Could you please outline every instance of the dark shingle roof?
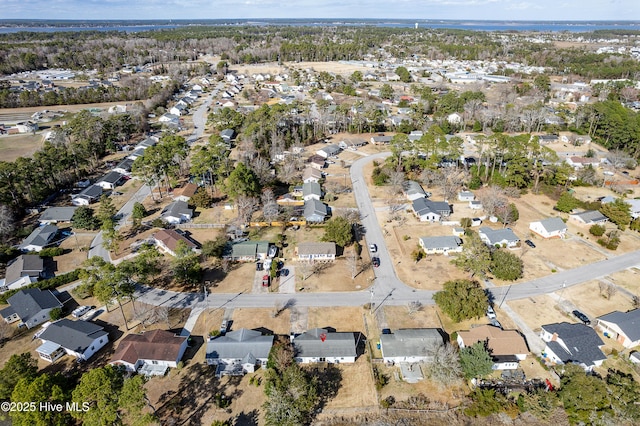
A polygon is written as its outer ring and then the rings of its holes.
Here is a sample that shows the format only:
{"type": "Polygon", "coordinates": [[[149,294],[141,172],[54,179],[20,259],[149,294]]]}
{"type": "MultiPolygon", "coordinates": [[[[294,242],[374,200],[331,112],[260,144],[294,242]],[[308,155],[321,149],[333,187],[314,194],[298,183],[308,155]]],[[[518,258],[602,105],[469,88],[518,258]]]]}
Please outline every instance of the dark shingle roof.
{"type": "Polygon", "coordinates": [[[356,352],[355,337],[353,332],[329,332],[325,329],[317,328],[305,332],[297,336],[293,340],[293,346],[297,357],[356,357],[356,352]]]}
{"type": "Polygon", "coordinates": [[[44,269],[44,261],[39,255],[20,255],[10,263],[6,270],[5,285],[9,285],[24,276],[38,277],[44,269]]]}
{"type": "Polygon", "coordinates": [[[22,322],[26,322],[32,317],[45,309],[49,309],[63,306],[60,302],[53,294],[50,290],[42,290],[33,288],[21,290],[16,293],[7,300],[10,305],[19,316],[22,322]]]}
{"type": "Polygon", "coordinates": [[[412,204],[414,211],[420,216],[421,216],[430,212],[438,214],[449,214],[451,211],[451,207],[447,202],[441,201],[434,201],[424,198],[419,198],[414,200],[412,204]]]}
{"type": "Polygon", "coordinates": [[[618,311],[611,312],[598,318],[600,320],[616,324],[631,341],[635,341],[640,340],[640,309],[635,309],[625,313],[618,311]]]}
{"type": "Polygon", "coordinates": [[[594,365],[595,361],[604,360],[606,357],[599,347],[603,345],[604,343],[593,329],[583,324],[572,324],[565,322],[545,325],[541,328],[552,334],[557,334],[558,338],[562,340],[566,349],[557,341],[550,341],[547,344],[562,361],[564,363],[569,363],[573,362],[590,366],[594,365]]]}
{"type": "Polygon", "coordinates": [[[425,328],[421,329],[400,329],[391,334],[382,334],[380,339],[384,357],[401,357],[424,356],[429,355],[430,351],[444,344],[443,336],[438,329],[430,328],[425,328]]]}
{"type": "Polygon", "coordinates": [[[249,353],[255,358],[259,358],[263,359],[267,358],[273,344],[274,336],[263,336],[261,332],[247,329],[240,329],[240,330],[229,332],[224,335],[211,340],[207,343],[206,356],[207,359],[244,359],[249,353]]]}
{"type": "Polygon", "coordinates": [[[40,216],[39,221],[43,222],[47,221],[70,222],[73,215],[75,211],[78,207],[50,207],[45,210],[40,216]]]}
{"type": "Polygon", "coordinates": [[[57,344],[66,349],[73,350],[74,352],[83,353],[93,342],[97,338],[108,336],[108,332],[98,325],[90,322],[80,320],[74,321],[67,319],[62,319],[51,324],[40,334],[39,338],[44,341],[49,341],[57,344]]]}
{"type": "Polygon", "coordinates": [[[54,225],[46,225],[37,228],[26,238],[23,241],[20,245],[20,248],[24,248],[30,245],[38,246],[43,247],[47,245],[51,241],[52,241],[59,229],[54,225]]]}

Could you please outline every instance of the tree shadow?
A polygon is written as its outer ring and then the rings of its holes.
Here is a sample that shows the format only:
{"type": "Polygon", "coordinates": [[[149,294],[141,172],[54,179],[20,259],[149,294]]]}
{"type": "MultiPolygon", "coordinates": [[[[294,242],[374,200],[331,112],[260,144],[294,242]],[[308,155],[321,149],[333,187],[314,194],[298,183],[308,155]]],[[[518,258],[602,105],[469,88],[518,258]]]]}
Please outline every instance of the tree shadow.
{"type": "Polygon", "coordinates": [[[248,413],[242,412],[235,417],[233,424],[235,426],[258,426],[259,415],[258,411],[254,409],[248,413]]]}
{"type": "Polygon", "coordinates": [[[320,412],[326,405],[329,401],[335,397],[342,385],[342,373],[341,369],[332,364],[329,364],[325,366],[320,366],[313,368],[310,373],[311,377],[316,380],[317,384],[318,397],[317,412],[320,412]]]}

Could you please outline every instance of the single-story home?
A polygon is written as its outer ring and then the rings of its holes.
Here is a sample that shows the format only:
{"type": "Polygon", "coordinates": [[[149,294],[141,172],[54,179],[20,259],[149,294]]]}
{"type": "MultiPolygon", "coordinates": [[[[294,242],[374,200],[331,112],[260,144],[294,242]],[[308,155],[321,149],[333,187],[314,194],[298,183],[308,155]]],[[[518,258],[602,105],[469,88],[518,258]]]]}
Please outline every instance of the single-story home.
{"type": "Polygon", "coordinates": [[[412,202],[412,209],[421,222],[433,222],[441,220],[442,217],[448,217],[451,213],[451,207],[447,202],[441,201],[434,201],[424,198],[418,198],[412,202]]]}
{"type": "Polygon", "coordinates": [[[20,255],[9,263],[6,268],[5,278],[0,281],[0,292],[12,289],[17,289],[35,282],[40,278],[44,278],[47,274],[44,264],[44,260],[39,255],[20,255]]]}
{"type": "Polygon", "coordinates": [[[269,241],[242,241],[244,242],[232,243],[225,257],[234,261],[253,261],[266,259],[268,253],[269,245],[269,241]]]}
{"type": "Polygon", "coordinates": [[[520,361],[524,360],[527,356],[529,352],[525,339],[521,334],[514,330],[503,330],[492,325],[483,325],[471,329],[468,331],[459,331],[457,339],[458,344],[461,349],[471,346],[479,342],[485,342],[488,350],[494,362],[492,369],[497,370],[517,369],[520,361]]]}
{"type": "Polygon", "coordinates": [[[50,362],[54,362],[59,358],[66,354],[76,357],[80,361],[86,361],[91,358],[94,354],[107,344],[109,340],[109,334],[103,327],[91,322],[79,320],[75,321],[67,319],[61,319],[50,324],[38,335],[42,343],[36,350],[41,358],[50,362]]]}
{"type": "Polygon", "coordinates": [[[128,158],[125,158],[116,165],[112,170],[126,176],[130,176],[131,175],[132,167],[134,160],[127,157],[128,158]]]}
{"type": "Polygon", "coordinates": [[[475,199],[475,195],[470,191],[460,191],[457,196],[459,201],[465,202],[470,201],[474,201],[475,199]]]}
{"type": "Polygon", "coordinates": [[[205,356],[207,364],[216,366],[216,375],[219,377],[223,375],[243,375],[246,373],[253,373],[257,367],[266,368],[268,357],[273,344],[274,336],[270,335],[263,335],[258,331],[243,328],[236,331],[227,332],[224,336],[219,336],[208,341],[205,356]]]}
{"type": "Polygon", "coordinates": [[[336,254],[336,244],[333,242],[306,242],[304,243],[299,243],[295,251],[297,260],[304,261],[334,261],[336,254]]]}
{"type": "Polygon", "coordinates": [[[510,248],[512,247],[516,247],[520,241],[520,240],[510,228],[494,229],[485,226],[478,229],[478,233],[482,241],[489,246],[505,246],[510,248]]]}
{"type": "Polygon", "coordinates": [[[599,166],[601,162],[598,158],[592,158],[575,156],[571,156],[566,159],[566,161],[569,165],[575,169],[578,169],[590,166],[595,168],[599,166]]]}
{"type": "Polygon", "coordinates": [[[357,355],[356,350],[355,334],[352,332],[335,332],[320,328],[316,328],[292,337],[292,343],[294,350],[294,358],[297,363],[313,363],[317,362],[338,363],[354,363],[357,355]]]}
{"type": "Polygon", "coordinates": [[[147,375],[164,375],[168,368],[176,368],[183,356],[188,345],[188,336],[181,336],[171,332],[163,330],[154,330],[144,332],[140,334],[131,334],[124,337],[119,344],[111,358],[110,364],[123,367],[129,372],[140,372],[147,375]]]}
{"type": "Polygon", "coordinates": [[[542,354],[543,359],[549,363],[558,364],[564,364],[573,363],[581,366],[586,371],[591,371],[594,367],[599,366],[606,360],[606,356],[601,349],[604,344],[593,328],[583,324],[562,322],[542,326],[540,336],[547,344],[542,354]]]}
{"type": "Polygon", "coordinates": [[[188,238],[180,232],[172,229],[163,229],[151,235],[154,241],[159,250],[175,257],[177,248],[181,242],[194,252],[200,253],[199,245],[194,241],[188,238]]]}
{"type": "Polygon", "coordinates": [[[543,220],[530,223],[529,229],[533,232],[537,234],[546,239],[551,238],[564,238],[565,235],[568,229],[565,223],[561,218],[557,217],[552,217],[543,220]]]}
{"type": "Polygon", "coordinates": [[[0,311],[0,313],[5,321],[9,323],[20,321],[19,327],[23,326],[31,328],[37,325],[48,321],[50,317],[50,311],[55,308],[62,308],[62,304],[50,290],[41,290],[37,288],[27,288],[19,291],[6,300],[10,306],[0,311]]]}
{"type": "Polygon", "coordinates": [[[187,183],[186,185],[180,188],[174,189],[172,195],[174,200],[178,201],[182,201],[186,203],[190,201],[191,197],[193,197],[198,189],[198,185],[191,183],[187,183]]]}
{"type": "Polygon", "coordinates": [[[317,151],[316,150],[316,154],[326,159],[327,158],[334,156],[340,153],[341,149],[338,145],[332,144],[325,146],[317,151]]]}
{"type": "Polygon", "coordinates": [[[323,177],[322,172],[319,170],[315,168],[311,167],[306,167],[303,172],[303,181],[304,183],[313,182],[318,183],[323,177]]]}
{"type": "Polygon", "coordinates": [[[382,334],[380,337],[381,350],[384,361],[388,363],[405,363],[428,362],[432,362],[436,350],[441,346],[445,344],[445,336],[442,330],[434,328],[418,328],[414,329],[399,329],[392,333],[388,334],[382,334]]]}
{"type": "Polygon", "coordinates": [[[53,242],[58,232],[57,226],[53,225],[45,225],[37,228],[30,233],[18,247],[21,251],[29,252],[34,251],[39,252],[53,242]]]}
{"type": "Polygon", "coordinates": [[[326,158],[318,155],[314,155],[308,159],[309,166],[316,169],[321,170],[326,166],[326,158]]]}
{"type": "Polygon", "coordinates": [[[593,210],[589,210],[569,215],[569,220],[581,224],[593,225],[594,224],[602,224],[608,221],[608,218],[598,211],[593,210]]]}
{"type": "Polygon", "coordinates": [[[417,181],[409,180],[402,183],[403,193],[408,200],[413,201],[420,198],[427,198],[431,195],[426,193],[421,185],[417,181]]]}
{"type": "Polygon", "coordinates": [[[281,206],[300,206],[304,205],[304,201],[295,196],[295,195],[291,193],[287,193],[280,196],[277,198],[276,203],[281,206]]]}
{"type": "Polygon", "coordinates": [[[121,173],[115,171],[111,171],[96,182],[96,185],[100,186],[104,190],[114,190],[117,186],[121,184],[123,177],[121,173]]]}
{"type": "Polygon", "coordinates": [[[165,221],[171,224],[178,224],[192,220],[193,214],[193,209],[190,209],[187,203],[183,201],[174,201],[162,210],[161,218],[165,221]]]}
{"type": "Polygon", "coordinates": [[[235,136],[235,132],[234,130],[229,128],[230,129],[225,129],[220,132],[220,136],[226,144],[230,144],[233,139],[235,136]]]}
{"type": "Polygon", "coordinates": [[[434,236],[430,237],[419,237],[419,244],[426,254],[431,254],[442,253],[440,254],[457,253],[462,252],[462,240],[456,236],[434,236]]]}
{"type": "Polygon", "coordinates": [[[303,200],[306,201],[314,199],[316,200],[320,200],[322,196],[322,191],[319,183],[315,182],[305,182],[303,185],[303,200]]]}
{"type": "Polygon", "coordinates": [[[41,225],[46,225],[55,224],[59,222],[70,222],[77,208],[78,207],[49,207],[41,214],[38,220],[41,225]]]}
{"type": "Polygon", "coordinates": [[[328,212],[326,204],[318,200],[314,199],[311,199],[304,202],[304,212],[303,214],[307,222],[322,222],[326,219],[328,212]]]}
{"type": "Polygon", "coordinates": [[[74,206],[86,206],[91,204],[97,202],[102,195],[103,189],[98,185],[94,184],[89,186],[79,193],[73,196],[71,201],[74,206]]]}
{"type": "Polygon", "coordinates": [[[597,318],[597,325],[603,332],[605,336],[614,339],[626,348],[631,348],[640,345],[640,309],[636,309],[626,312],[615,311],[597,318]]]}
{"type": "Polygon", "coordinates": [[[483,209],[483,205],[481,201],[475,200],[471,201],[469,201],[469,208],[473,210],[481,210],[483,209]]]}
{"type": "Polygon", "coordinates": [[[376,145],[387,145],[390,143],[393,138],[393,136],[378,135],[379,136],[372,136],[370,140],[371,144],[376,145]]]}

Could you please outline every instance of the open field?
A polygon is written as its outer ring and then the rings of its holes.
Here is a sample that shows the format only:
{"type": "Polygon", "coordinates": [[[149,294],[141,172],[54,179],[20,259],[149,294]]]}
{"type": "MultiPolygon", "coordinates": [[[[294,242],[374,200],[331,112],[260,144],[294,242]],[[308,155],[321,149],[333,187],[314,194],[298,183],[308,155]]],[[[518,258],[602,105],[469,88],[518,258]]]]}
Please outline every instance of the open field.
{"type": "Polygon", "coordinates": [[[640,296],[640,269],[636,268],[629,269],[617,272],[607,277],[608,279],[617,285],[629,291],[638,296],[640,296]]]}
{"type": "Polygon", "coordinates": [[[87,259],[87,252],[97,232],[80,231],[66,239],[59,246],[65,250],[65,255],[55,257],[57,269],[56,273],[57,275],[74,270],[81,266],[83,262],[87,259]]]}
{"type": "Polygon", "coordinates": [[[0,136],[0,156],[3,161],[14,161],[20,157],[31,157],[38,149],[42,147],[43,137],[39,134],[34,135],[30,134],[19,134],[15,135],[4,135],[0,136]]]}
{"type": "Polygon", "coordinates": [[[307,329],[322,328],[330,327],[335,329],[339,332],[365,332],[363,320],[363,309],[360,307],[334,307],[330,308],[320,307],[308,308],[307,329]]]}
{"type": "MultiPolygon", "coordinates": [[[[290,331],[290,311],[286,310],[280,313],[276,318],[272,316],[274,309],[270,308],[257,308],[253,309],[243,308],[238,308],[233,311],[231,330],[239,330],[240,328],[255,329],[267,329],[276,334],[281,334],[288,335],[290,331]]],[[[283,298],[284,303],[287,298],[283,298]]]]}

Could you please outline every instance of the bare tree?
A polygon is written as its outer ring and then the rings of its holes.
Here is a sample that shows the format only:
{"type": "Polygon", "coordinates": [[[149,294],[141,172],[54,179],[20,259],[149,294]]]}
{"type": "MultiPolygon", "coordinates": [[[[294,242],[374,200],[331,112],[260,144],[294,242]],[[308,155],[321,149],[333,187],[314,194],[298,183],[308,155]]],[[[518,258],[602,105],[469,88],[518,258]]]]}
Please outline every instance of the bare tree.
{"type": "Polygon", "coordinates": [[[402,185],[405,180],[405,176],[404,172],[396,170],[389,173],[389,179],[388,181],[391,188],[392,194],[396,194],[402,191],[402,185]]]}
{"type": "Polygon", "coordinates": [[[634,309],[640,309],[640,297],[637,296],[637,295],[633,295],[635,296],[632,296],[632,305],[634,309]]]}
{"type": "Polygon", "coordinates": [[[274,175],[272,171],[271,165],[268,160],[262,157],[256,157],[251,161],[250,166],[258,178],[261,185],[266,185],[274,180],[274,175]]]}
{"type": "Polygon", "coordinates": [[[2,240],[6,241],[8,237],[12,234],[15,228],[15,221],[14,216],[12,210],[8,206],[4,205],[0,205],[0,236],[2,240]]]}
{"type": "Polygon", "coordinates": [[[274,193],[271,188],[267,188],[263,190],[261,197],[263,206],[263,213],[265,220],[270,221],[275,220],[279,213],[279,207],[276,202],[274,193]]]}
{"type": "Polygon", "coordinates": [[[287,158],[287,161],[282,162],[279,166],[278,175],[279,179],[283,182],[290,184],[292,184],[299,180],[300,177],[300,173],[299,161],[288,161],[291,159],[287,158]]]}
{"type": "Polygon", "coordinates": [[[448,343],[438,347],[432,351],[433,361],[427,366],[427,370],[430,377],[439,383],[444,388],[460,381],[462,371],[459,356],[457,350],[450,344],[448,343]]]}
{"type": "Polygon", "coordinates": [[[238,212],[238,221],[243,224],[248,222],[252,215],[258,207],[258,198],[244,195],[240,195],[236,200],[236,205],[238,212]]]}
{"type": "Polygon", "coordinates": [[[4,343],[4,341],[12,337],[13,333],[13,329],[11,325],[10,325],[4,321],[0,321],[0,348],[4,343]]]}
{"type": "Polygon", "coordinates": [[[478,198],[482,203],[484,210],[490,215],[494,215],[498,214],[501,209],[508,205],[508,201],[504,193],[503,189],[497,186],[491,186],[478,194],[478,198]]]}
{"type": "Polygon", "coordinates": [[[419,301],[411,301],[413,302],[409,302],[407,306],[409,316],[410,315],[412,315],[417,312],[421,311],[423,306],[421,302],[419,301]]]}
{"type": "Polygon", "coordinates": [[[599,282],[599,288],[601,296],[606,299],[609,300],[617,293],[617,288],[612,283],[602,282],[603,281],[599,282]]]}

